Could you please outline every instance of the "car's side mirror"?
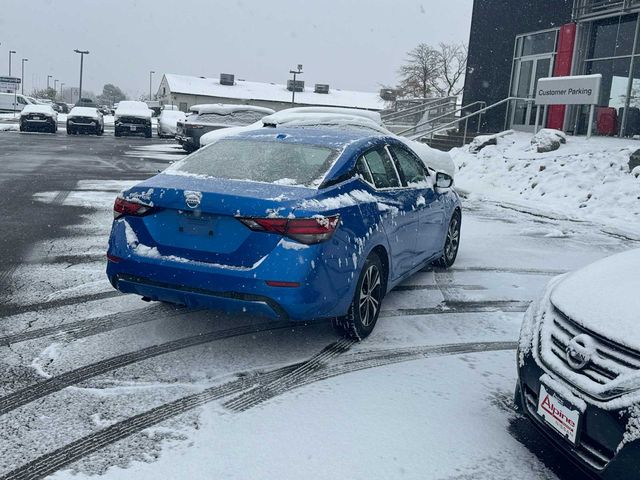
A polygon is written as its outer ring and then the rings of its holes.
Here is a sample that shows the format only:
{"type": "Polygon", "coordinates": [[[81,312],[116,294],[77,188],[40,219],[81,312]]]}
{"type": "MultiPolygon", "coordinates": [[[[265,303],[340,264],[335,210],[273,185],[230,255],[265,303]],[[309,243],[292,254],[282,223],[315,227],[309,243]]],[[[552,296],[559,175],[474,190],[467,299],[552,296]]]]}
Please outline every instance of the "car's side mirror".
{"type": "Polygon", "coordinates": [[[453,184],[453,178],[449,175],[443,172],[437,172],[436,175],[436,187],[440,189],[446,189],[450,188],[453,184]]]}

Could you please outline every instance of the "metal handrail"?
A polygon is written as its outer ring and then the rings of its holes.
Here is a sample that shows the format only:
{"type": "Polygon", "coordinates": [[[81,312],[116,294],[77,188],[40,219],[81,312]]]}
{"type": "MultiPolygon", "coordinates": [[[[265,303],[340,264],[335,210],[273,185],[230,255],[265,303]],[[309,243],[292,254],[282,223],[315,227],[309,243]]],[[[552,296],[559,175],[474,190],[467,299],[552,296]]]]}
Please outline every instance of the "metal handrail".
{"type": "Polygon", "coordinates": [[[441,98],[434,99],[428,102],[395,112],[390,113],[382,116],[382,121],[394,120],[398,120],[398,119],[413,115],[418,111],[423,110],[428,110],[432,109],[434,104],[451,102],[453,100],[457,99],[457,97],[439,97],[441,98]],[[399,116],[399,114],[403,114],[399,116]]]}
{"type": "MultiPolygon", "coordinates": [[[[475,116],[479,116],[490,110],[503,104],[509,102],[516,101],[533,102],[536,100],[532,98],[512,97],[508,97],[489,106],[483,108],[473,113],[455,120],[447,124],[441,125],[433,129],[426,132],[421,133],[413,138],[420,137],[425,137],[433,134],[437,132],[455,125],[463,121],[468,125],[468,120],[475,116]]],[[[466,144],[466,126],[465,129],[465,136],[464,140],[466,144]]]]}
{"type": "Polygon", "coordinates": [[[430,124],[442,118],[449,117],[456,114],[461,112],[476,105],[485,105],[486,107],[486,102],[482,101],[477,101],[470,104],[464,106],[451,112],[449,112],[440,116],[415,125],[415,126],[404,130],[397,133],[397,135],[402,135],[409,132],[409,131],[417,129],[418,127],[430,124]]]}

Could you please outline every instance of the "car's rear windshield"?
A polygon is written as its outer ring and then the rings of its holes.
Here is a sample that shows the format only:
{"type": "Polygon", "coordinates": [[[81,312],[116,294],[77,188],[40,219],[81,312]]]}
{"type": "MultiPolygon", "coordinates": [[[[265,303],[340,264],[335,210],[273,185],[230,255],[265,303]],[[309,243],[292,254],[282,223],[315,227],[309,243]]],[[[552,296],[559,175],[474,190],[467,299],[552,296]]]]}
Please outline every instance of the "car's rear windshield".
{"type": "Polygon", "coordinates": [[[198,122],[220,124],[238,126],[249,125],[259,120],[265,116],[265,114],[260,112],[247,110],[245,111],[239,111],[222,114],[223,113],[201,113],[194,121],[198,122]]]}
{"type": "Polygon", "coordinates": [[[312,186],[316,180],[321,179],[339,153],[331,148],[303,144],[237,139],[225,139],[212,144],[196,152],[170,169],[179,172],[228,179],[247,180],[288,185],[297,185],[312,186]]]}

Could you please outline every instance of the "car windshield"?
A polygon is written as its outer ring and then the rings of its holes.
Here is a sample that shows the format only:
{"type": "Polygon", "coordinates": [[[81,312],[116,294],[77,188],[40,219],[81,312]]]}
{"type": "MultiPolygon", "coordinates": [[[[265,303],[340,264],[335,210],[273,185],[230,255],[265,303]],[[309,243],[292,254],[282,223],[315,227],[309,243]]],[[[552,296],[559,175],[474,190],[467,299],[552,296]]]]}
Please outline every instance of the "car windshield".
{"type": "Polygon", "coordinates": [[[310,145],[239,139],[225,139],[200,150],[167,171],[170,174],[172,171],[218,178],[298,185],[310,185],[324,174],[332,162],[338,155],[337,151],[329,148],[310,145]]]}

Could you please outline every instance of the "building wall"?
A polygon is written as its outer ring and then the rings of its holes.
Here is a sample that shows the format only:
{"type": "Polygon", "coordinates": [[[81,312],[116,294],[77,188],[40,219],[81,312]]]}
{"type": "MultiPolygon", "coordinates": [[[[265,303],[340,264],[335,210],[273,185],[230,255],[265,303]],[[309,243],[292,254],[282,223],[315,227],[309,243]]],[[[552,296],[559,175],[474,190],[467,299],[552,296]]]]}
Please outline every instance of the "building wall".
{"type": "MultiPolygon", "coordinates": [[[[522,2],[511,0],[474,0],[472,22],[469,43],[469,54],[463,101],[463,105],[468,105],[476,101],[484,101],[488,106],[509,96],[509,92],[515,37],[521,34],[560,26],[571,21],[571,15],[573,0],[539,0],[522,2]]],[[[497,132],[504,128],[506,106],[491,109],[482,119],[481,131],[497,132]]],[[[470,128],[476,128],[477,124],[470,122],[470,128]]]]}

